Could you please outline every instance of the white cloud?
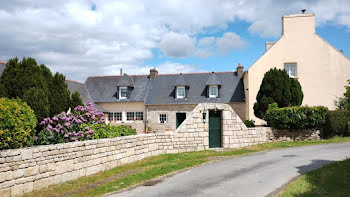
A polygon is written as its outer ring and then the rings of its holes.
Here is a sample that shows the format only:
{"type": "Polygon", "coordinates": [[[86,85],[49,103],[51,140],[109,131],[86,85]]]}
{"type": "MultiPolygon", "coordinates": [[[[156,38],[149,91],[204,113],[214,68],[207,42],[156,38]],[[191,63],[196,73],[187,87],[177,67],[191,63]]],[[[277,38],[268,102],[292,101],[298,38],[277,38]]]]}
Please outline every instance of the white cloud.
{"type": "MultiPolygon", "coordinates": [[[[56,1],[38,0],[34,1],[12,0],[10,1],[0,1],[0,23],[2,27],[0,34],[0,59],[5,61],[15,56],[22,57],[30,56],[36,58],[38,63],[46,64],[52,69],[63,73],[69,78],[83,81],[89,75],[109,74],[115,72],[110,65],[125,65],[136,70],[128,72],[133,73],[149,70],[144,62],[154,57],[153,50],[160,49],[169,57],[183,57],[194,56],[202,58],[206,58],[216,53],[216,47],[222,51],[239,49],[243,44],[239,37],[231,35],[220,38],[208,37],[195,42],[198,37],[207,36],[206,33],[219,33],[227,31],[228,25],[238,19],[250,23],[249,32],[264,37],[278,37],[281,33],[281,15],[299,13],[301,9],[306,8],[308,13],[316,12],[316,22],[318,26],[328,23],[345,26],[350,29],[350,1],[346,0],[280,1],[271,0],[267,1],[217,0],[172,0],[162,1],[122,0],[118,1],[110,0],[77,0],[56,1]],[[224,38],[228,43],[223,42],[224,38]]],[[[229,30],[233,32],[239,32],[235,29],[229,30]]]]}
{"type": "Polygon", "coordinates": [[[194,39],[185,34],[181,34],[172,32],[166,34],[163,38],[160,43],[160,49],[164,52],[166,56],[171,57],[179,58],[183,58],[187,57],[191,55],[194,49],[194,39]]]}
{"type": "Polygon", "coordinates": [[[245,46],[245,41],[244,41],[236,34],[232,32],[226,32],[223,36],[216,39],[216,44],[218,51],[222,53],[226,53],[230,51],[243,49],[242,48],[245,46]]]}

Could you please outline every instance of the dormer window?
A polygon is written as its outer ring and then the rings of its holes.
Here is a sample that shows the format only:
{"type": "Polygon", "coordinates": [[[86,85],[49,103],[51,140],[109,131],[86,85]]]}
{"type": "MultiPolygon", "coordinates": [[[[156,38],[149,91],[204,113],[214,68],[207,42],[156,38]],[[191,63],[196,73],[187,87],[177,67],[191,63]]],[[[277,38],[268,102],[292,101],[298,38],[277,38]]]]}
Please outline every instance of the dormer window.
{"type": "Polygon", "coordinates": [[[185,86],[177,86],[176,91],[177,93],[176,94],[177,96],[176,97],[180,99],[185,98],[186,91],[185,90],[185,86]]]}
{"type": "Polygon", "coordinates": [[[119,87],[119,99],[127,99],[127,91],[128,93],[127,87],[119,87]]]}
{"type": "Polygon", "coordinates": [[[218,86],[216,85],[211,85],[213,86],[209,86],[209,98],[217,98],[218,96],[218,86]]]}

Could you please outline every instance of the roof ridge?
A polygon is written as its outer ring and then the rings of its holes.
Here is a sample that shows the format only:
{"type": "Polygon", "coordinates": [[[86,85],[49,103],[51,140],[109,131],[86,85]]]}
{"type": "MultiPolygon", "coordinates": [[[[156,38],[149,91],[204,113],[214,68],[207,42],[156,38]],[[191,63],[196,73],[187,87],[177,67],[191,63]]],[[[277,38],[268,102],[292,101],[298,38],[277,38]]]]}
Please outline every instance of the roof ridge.
{"type": "Polygon", "coordinates": [[[84,85],[86,84],[73,80],[67,79],[64,80],[67,81],[68,81],[81,84],[84,85]]]}
{"type": "MultiPolygon", "coordinates": [[[[213,72],[194,72],[192,73],[164,73],[158,74],[158,76],[161,75],[161,76],[168,75],[180,75],[180,74],[184,75],[201,74],[209,74],[213,72]]],[[[87,78],[91,78],[108,77],[122,77],[122,75],[102,75],[100,76],[90,76],[87,78]]],[[[217,71],[219,72],[214,72],[215,74],[230,73],[234,73],[237,71],[217,71]]],[[[134,74],[132,75],[126,74],[131,77],[138,76],[149,76],[149,74],[134,74]]]]}

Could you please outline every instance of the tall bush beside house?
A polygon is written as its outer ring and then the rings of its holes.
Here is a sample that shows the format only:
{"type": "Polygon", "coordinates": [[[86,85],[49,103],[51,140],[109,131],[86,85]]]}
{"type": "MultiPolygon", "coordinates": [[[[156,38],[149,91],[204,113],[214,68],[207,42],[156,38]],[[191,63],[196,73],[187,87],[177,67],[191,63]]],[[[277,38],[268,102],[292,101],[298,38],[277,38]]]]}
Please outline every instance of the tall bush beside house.
{"type": "Polygon", "coordinates": [[[63,111],[67,111],[71,105],[70,93],[65,82],[65,77],[58,73],[53,76],[50,70],[44,65],[38,65],[34,58],[24,58],[20,62],[17,57],[8,61],[4,70],[0,77],[0,96],[10,98],[20,98],[28,104],[33,109],[35,114],[39,121],[46,117],[51,117],[63,111]]]}
{"type": "Polygon", "coordinates": [[[16,148],[20,148],[32,145],[33,143],[34,131],[37,121],[33,111],[26,103],[21,101],[20,99],[16,99],[0,98],[0,149],[16,148]]]}
{"type": "Polygon", "coordinates": [[[350,119],[350,114],[348,111],[344,110],[336,110],[334,111],[328,111],[325,125],[324,125],[322,134],[323,138],[330,138],[336,136],[350,136],[349,126],[348,122],[350,119]]]}
{"type": "Polygon", "coordinates": [[[257,102],[254,105],[254,114],[258,117],[264,119],[265,114],[268,108],[269,104],[276,103],[278,104],[278,107],[297,106],[301,105],[303,98],[303,94],[302,89],[297,79],[291,78],[290,79],[288,75],[285,70],[282,70],[274,68],[265,73],[264,77],[256,98],[257,102]]]}
{"type": "Polygon", "coordinates": [[[327,109],[328,108],[321,106],[310,107],[306,106],[298,107],[299,106],[280,108],[277,107],[277,103],[272,103],[274,104],[270,104],[265,116],[265,119],[270,126],[277,129],[297,129],[318,128],[322,128],[326,121],[327,109]]]}

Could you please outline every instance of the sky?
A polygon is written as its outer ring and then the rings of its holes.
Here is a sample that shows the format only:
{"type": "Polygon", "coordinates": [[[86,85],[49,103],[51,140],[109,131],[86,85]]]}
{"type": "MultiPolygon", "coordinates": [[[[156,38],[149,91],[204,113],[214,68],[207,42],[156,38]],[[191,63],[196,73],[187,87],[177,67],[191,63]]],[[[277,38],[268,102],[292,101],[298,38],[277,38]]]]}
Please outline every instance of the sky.
{"type": "Polygon", "coordinates": [[[88,76],[105,75],[119,75],[121,67],[126,74],[148,74],[150,68],[156,67],[160,73],[177,73],[221,71],[234,71],[239,62],[247,69],[265,52],[265,41],[277,41],[281,35],[281,16],[291,14],[299,14],[301,9],[306,9],[308,13],[316,13],[316,32],[326,40],[338,49],[342,49],[346,56],[350,57],[350,0],[312,0],[302,1],[279,0],[176,0],[157,1],[149,0],[58,0],[54,1],[42,0],[10,0],[0,2],[0,60],[6,61],[14,57],[34,57],[38,64],[44,64],[50,68],[52,72],[62,72],[68,79],[84,82],[88,76]]]}

